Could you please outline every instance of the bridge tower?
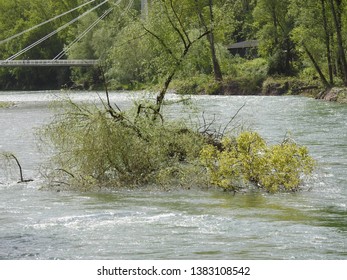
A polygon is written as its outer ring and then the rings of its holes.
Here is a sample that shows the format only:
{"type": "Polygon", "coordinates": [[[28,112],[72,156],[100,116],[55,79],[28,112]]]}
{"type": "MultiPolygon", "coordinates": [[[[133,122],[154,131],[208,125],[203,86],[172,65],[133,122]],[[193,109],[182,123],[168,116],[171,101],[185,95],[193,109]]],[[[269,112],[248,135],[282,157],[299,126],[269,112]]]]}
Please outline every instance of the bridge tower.
{"type": "Polygon", "coordinates": [[[147,17],[148,13],[148,0],[141,0],[141,12],[144,17],[147,17]]]}

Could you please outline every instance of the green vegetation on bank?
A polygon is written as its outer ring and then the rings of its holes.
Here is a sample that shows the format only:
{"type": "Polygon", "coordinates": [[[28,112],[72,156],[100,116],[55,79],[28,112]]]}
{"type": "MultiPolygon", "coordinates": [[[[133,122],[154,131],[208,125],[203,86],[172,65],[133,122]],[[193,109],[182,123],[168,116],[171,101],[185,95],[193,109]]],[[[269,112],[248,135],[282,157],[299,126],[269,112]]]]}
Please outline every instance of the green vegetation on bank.
{"type": "MultiPolygon", "coordinates": [[[[246,0],[148,0],[148,14],[140,14],[140,0],[135,0],[132,9],[126,10],[128,2],[122,0],[118,7],[115,1],[111,1],[69,27],[20,57],[24,59],[51,59],[100,17],[107,8],[114,7],[114,11],[72,47],[68,51],[64,58],[91,59],[101,59],[101,65],[112,89],[136,89],[161,85],[175,68],[174,80],[180,81],[170,86],[182,93],[231,94],[252,94],[264,92],[263,82],[276,78],[301,81],[300,90],[307,88],[312,91],[319,84],[315,94],[326,88],[337,86],[343,87],[347,85],[346,38],[347,17],[346,0],[246,0]],[[228,46],[234,43],[247,40],[258,40],[257,56],[250,54],[242,58],[228,51],[228,46]],[[200,36],[205,38],[195,41],[200,36]]],[[[73,86],[86,89],[100,87],[102,80],[99,69],[75,68],[52,68],[48,69],[36,68],[0,68],[0,89],[23,89],[69,87],[73,86]]],[[[85,0],[59,1],[47,0],[43,5],[41,0],[5,0],[0,2],[0,41],[86,2],[85,0]]],[[[0,58],[5,59],[92,7],[87,5],[77,11],[0,45],[0,58]]],[[[295,94],[297,88],[295,84],[294,92],[290,86],[289,91],[295,94]]]]}

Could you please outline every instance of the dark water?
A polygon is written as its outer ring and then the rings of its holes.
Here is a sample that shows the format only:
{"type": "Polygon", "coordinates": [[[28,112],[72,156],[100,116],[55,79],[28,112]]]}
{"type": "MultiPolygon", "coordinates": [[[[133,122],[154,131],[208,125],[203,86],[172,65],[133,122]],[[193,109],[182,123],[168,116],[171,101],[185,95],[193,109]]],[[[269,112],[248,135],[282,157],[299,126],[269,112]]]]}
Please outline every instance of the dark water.
{"type": "MultiPolygon", "coordinates": [[[[246,104],[238,117],[239,122],[261,133],[269,143],[278,143],[288,132],[299,143],[308,146],[312,154],[320,163],[313,177],[307,181],[303,191],[298,193],[272,195],[256,193],[235,196],[215,190],[129,191],[125,190],[112,192],[94,193],[54,192],[40,189],[41,183],[39,167],[45,156],[39,151],[34,135],[35,129],[48,122],[52,115],[48,107],[50,101],[58,98],[63,93],[55,92],[8,93],[0,93],[0,101],[14,101],[18,106],[8,109],[0,109],[0,151],[12,151],[22,163],[25,177],[36,181],[25,184],[17,184],[18,172],[14,167],[0,165],[0,259],[347,259],[347,106],[323,102],[301,97],[193,97],[193,103],[197,110],[205,112],[206,119],[215,119],[216,125],[225,125],[241,105],[246,104]]],[[[114,93],[111,99],[123,108],[127,107],[135,96],[123,93],[114,93]]],[[[91,93],[77,93],[71,97],[77,100],[98,100],[98,96],[91,93]]],[[[169,113],[173,114],[184,113],[184,109],[177,105],[169,113]]]]}

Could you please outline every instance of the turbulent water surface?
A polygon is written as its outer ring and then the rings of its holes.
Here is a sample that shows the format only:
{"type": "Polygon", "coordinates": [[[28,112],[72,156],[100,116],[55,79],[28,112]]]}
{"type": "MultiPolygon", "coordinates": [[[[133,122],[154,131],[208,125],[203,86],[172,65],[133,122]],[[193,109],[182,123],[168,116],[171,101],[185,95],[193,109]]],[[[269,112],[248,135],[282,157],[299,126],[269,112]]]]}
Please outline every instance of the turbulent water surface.
{"type": "MultiPolygon", "coordinates": [[[[271,143],[279,143],[288,132],[298,143],[308,146],[311,153],[320,163],[314,175],[306,184],[303,191],[297,193],[269,195],[262,193],[254,193],[233,195],[216,190],[185,190],[157,191],[125,190],[110,192],[79,193],[66,191],[58,192],[41,189],[40,165],[46,157],[39,149],[39,142],[35,135],[37,129],[49,121],[52,116],[49,103],[65,94],[58,92],[0,92],[0,101],[15,102],[16,106],[8,109],[0,109],[0,150],[14,153],[22,164],[25,178],[33,178],[33,182],[17,184],[19,174],[15,165],[0,163],[0,259],[347,259],[347,106],[323,102],[301,97],[219,97],[201,96],[192,98],[194,107],[205,115],[199,119],[215,120],[215,126],[225,125],[240,107],[245,104],[238,116],[238,122],[259,132],[271,143]]],[[[112,93],[112,102],[116,102],[122,108],[128,107],[137,95],[126,93],[112,93]]],[[[99,102],[99,96],[95,93],[73,93],[70,98],[79,101],[90,101],[99,102]]],[[[167,111],[170,115],[184,114],[186,110],[178,104],[167,111]]],[[[171,99],[178,98],[170,94],[171,99]]]]}

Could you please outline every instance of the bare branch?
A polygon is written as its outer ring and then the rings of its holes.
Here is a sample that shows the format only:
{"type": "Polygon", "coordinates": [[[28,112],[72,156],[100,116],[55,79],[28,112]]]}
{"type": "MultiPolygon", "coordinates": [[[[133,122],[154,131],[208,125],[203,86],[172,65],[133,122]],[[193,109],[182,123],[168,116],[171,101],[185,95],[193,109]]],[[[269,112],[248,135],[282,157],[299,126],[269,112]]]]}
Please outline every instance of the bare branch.
{"type": "Polygon", "coordinates": [[[222,131],[222,135],[224,135],[226,130],[228,127],[237,116],[242,109],[246,106],[246,103],[244,103],[237,111],[232,117],[229,121],[224,128],[223,133],[222,131]]]}
{"type": "MultiPolygon", "coordinates": [[[[186,49],[188,42],[189,44],[189,37],[187,42],[182,33],[175,24],[171,18],[165,1],[163,0],[162,0],[166,13],[165,13],[172,27],[176,32],[179,36],[181,40],[185,47],[186,49]]],[[[172,4],[172,0],[171,2],[171,7],[174,12],[174,10],[172,4]]],[[[175,12],[174,13],[175,15],[175,12]]],[[[177,17],[176,18],[177,20],[177,17]]]]}
{"type": "Polygon", "coordinates": [[[211,33],[211,30],[208,30],[203,33],[199,35],[201,36],[198,36],[194,41],[193,39],[192,44],[204,37],[211,33]]]}
{"type": "Polygon", "coordinates": [[[75,176],[70,172],[64,169],[60,168],[61,169],[57,169],[57,171],[61,171],[69,175],[73,178],[75,178],[75,176]]]}
{"type": "Polygon", "coordinates": [[[10,153],[2,153],[3,157],[7,159],[8,160],[13,159],[16,163],[18,167],[19,170],[20,180],[18,183],[22,183],[34,181],[31,179],[25,179],[24,180],[22,167],[18,159],[14,154],[10,153]]]}
{"type": "Polygon", "coordinates": [[[142,25],[146,32],[147,32],[158,40],[159,43],[164,47],[165,51],[167,51],[177,62],[178,60],[178,59],[174,54],[172,50],[165,44],[164,40],[157,35],[153,32],[147,28],[146,28],[144,24],[142,24],[142,25]]]}
{"type": "Polygon", "coordinates": [[[170,5],[173,12],[183,32],[188,42],[191,43],[191,41],[187,32],[183,25],[183,24],[174,7],[173,2],[174,1],[170,0],[170,5]]]}

